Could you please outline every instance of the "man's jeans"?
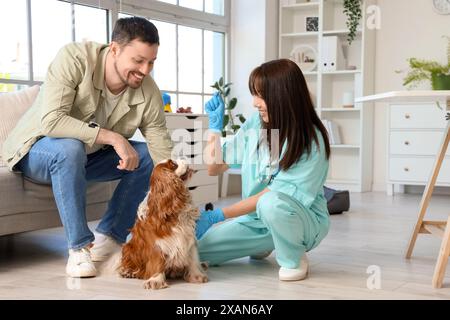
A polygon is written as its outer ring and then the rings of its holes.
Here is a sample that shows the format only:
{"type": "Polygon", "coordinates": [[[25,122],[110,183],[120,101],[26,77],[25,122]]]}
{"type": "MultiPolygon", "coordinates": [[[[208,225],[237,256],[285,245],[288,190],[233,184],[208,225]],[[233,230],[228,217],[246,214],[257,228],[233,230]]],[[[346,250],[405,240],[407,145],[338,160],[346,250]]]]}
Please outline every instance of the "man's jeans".
{"type": "Polygon", "coordinates": [[[60,217],[65,229],[69,248],[74,249],[80,249],[94,241],[94,236],[88,227],[86,216],[86,191],[88,182],[103,182],[121,179],[108,205],[107,210],[95,231],[110,236],[120,243],[124,243],[134,223],[138,206],[145,196],[149,187],[150,176],[153,169],[153,163],[148,151],[146,143],[129,141],[139,155],[139,168],[134,171],[122,171],[116,168],[120,159],[114,149],[110,147],[86,156],[84,143],[75,139],[61,139],[45,137],[34,144],[30,151],[16,166],[25,176],[38,183],[51,184],[60,217]]]}

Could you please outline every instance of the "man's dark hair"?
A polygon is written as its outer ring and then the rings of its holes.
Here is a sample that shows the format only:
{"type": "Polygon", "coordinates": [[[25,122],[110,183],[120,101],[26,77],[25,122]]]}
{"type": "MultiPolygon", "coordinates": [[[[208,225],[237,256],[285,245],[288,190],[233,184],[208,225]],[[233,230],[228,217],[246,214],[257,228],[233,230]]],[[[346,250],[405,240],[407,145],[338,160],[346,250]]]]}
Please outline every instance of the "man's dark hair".
{"type": "Polygon", "coordinates": [[[128,18],[122,18],[117,21],[114,28],[112,35],[112,41],[117,42],[120,46],[124,46],[136,39],[143,42],[151,45],[155,44],[159,44],[159,36],[158,31],[155,25],[149,21],[143,18],[137,17],[132,17],[128,18]]]}

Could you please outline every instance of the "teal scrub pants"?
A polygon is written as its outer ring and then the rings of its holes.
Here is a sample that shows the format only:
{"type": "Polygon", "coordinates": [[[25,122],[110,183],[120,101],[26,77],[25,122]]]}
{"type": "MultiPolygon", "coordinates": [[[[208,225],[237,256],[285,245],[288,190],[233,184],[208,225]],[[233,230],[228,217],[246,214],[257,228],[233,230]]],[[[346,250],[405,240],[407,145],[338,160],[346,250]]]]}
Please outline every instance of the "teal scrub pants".
{"type": "Polygon", "coordinates": [[[211,228],[198,242],[200,258],[202,262],[208,261],[210,265],[217,265],[230,260],[258,254],[275,249],[277,262],[282,267],[294,269],[298,267],[300,260],[304,253],[316,247],[327,234],[329,226],[328,220],[322,223],[313,212],[307,209],[299,202],[293,198],[281,192],[270,191],[261,196],[257,204],[256,214],[251,214],[227,221],[211,228]]]}

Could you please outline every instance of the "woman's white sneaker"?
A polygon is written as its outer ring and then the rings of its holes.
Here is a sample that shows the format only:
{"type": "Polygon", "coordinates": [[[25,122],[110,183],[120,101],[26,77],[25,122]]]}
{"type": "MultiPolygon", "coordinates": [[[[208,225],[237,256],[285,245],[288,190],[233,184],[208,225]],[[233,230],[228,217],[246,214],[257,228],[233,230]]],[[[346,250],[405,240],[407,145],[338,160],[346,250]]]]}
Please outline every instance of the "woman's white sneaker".
{"type": "Polygon", "coordinates": [[[75,278],[94,277],[96,276],[96,269],[91,259],[90,252],[88,248],[83,248],[78,250],[74,250],[70,249],[69,252],[69,256],[68,261],[66,267],[66,273],[71,277],[75,278]]]}
{"type": "Polygon", "coordinates": [[[298,268],[292,269],[281,267],[279,270],[279,280],[284,281],[297,281],[305,279],[307,276],[309,267],[308,260],[306,256],[306,254],[304,254],[301,259],[300,264],[298,268]]]}

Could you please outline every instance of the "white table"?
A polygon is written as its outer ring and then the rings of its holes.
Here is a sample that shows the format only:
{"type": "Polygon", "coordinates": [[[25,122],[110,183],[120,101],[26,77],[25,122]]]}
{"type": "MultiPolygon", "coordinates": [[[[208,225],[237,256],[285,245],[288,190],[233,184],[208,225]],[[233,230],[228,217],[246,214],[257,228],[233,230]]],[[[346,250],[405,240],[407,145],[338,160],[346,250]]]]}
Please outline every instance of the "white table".
{"type": "MultiPolygon", "coordinates": [[[[418,218],[406,253],[406,258],[410,259],[418,234],[432,234],[442,238],[442,242],[432,281],[433,288],[441,288],[450,252],[450,215],[447,221],[425,221],[424,218],[444,159],[450,139],[450,120],[447,123],[437,155],[421,201],[418,218]]],[[[444,109],[450,111],[450,90],[445,91],[395,91],[359,98],[354,102],[387,102],[391,104],[398,103],[425,102],[439,102],[444,109]]]]}

